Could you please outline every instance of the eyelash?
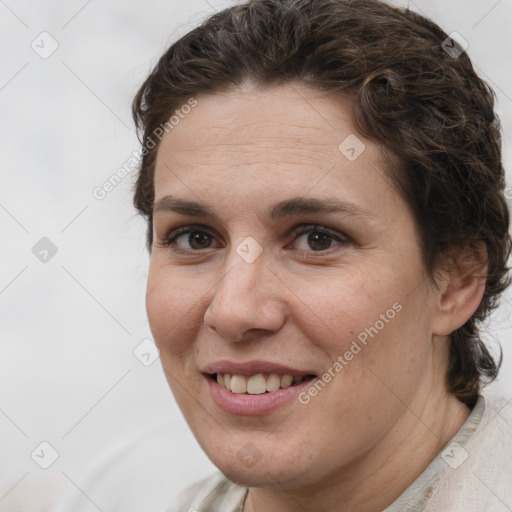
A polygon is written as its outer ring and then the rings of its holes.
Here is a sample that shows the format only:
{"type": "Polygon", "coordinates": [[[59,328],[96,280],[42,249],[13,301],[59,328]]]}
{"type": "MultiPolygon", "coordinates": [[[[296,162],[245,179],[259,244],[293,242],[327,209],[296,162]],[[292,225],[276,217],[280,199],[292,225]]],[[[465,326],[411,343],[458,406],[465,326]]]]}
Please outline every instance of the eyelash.
{"type": "MultiPolygon", "coordinates": [[[[177,228],[170,232],[162,243],[154,245],[164,248],[170,248],[174,252],[182,254],[201,253],[201,250],[186,250],[179,247],[175,243],[178,237],[188,233],[197,232],[205,233],[214,239],[214,235],[202,225],[189,225],[177,228]]],[[[348,237],[335,234],[329,230],[321,227],[315,224],[300,224],[289,234],[294,236],[292,243],[301,236],[315,232],[330,237],[341,245],[346,246],[350,241],[348,237]],[[303,228],[308,227],[307,230],[303,228]]],[[[323,254],[333,248],[328,248],[327,250],[315,251],[294,250],[295,253],[304,253],[323,254]]]]}

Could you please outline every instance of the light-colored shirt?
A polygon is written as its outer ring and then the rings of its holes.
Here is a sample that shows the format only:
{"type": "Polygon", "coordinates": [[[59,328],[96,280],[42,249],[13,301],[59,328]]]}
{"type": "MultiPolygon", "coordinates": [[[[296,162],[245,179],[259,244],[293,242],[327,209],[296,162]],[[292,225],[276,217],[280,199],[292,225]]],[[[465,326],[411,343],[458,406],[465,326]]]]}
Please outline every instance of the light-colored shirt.
{"type": "MultiPolygon", "coordinates": [[[[512,512],[512,403],[502,398],[486,396],[484,392],[479,397],[468,418],[461,428],[414,482],[390,505],[382,512],[512,512]]],[[[166,512],[242,512],[248,489],[230,482],[219,472],[192,485],[179,495],[176,503],[166,512]]]]}

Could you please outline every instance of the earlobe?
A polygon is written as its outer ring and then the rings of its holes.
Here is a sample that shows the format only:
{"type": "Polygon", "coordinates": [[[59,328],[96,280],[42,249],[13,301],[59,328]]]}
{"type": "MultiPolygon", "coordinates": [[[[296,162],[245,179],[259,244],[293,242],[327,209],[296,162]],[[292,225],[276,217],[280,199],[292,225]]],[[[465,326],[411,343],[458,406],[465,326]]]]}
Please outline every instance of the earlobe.
{"type": "Polygon", "coordinates": [[[487,262],[487,253],[484,242],[480,244],[459,250],[451,255],[449,267],[442,270],[439,274],[436,307],[433,323],[433,334],[440,336],[446,336],[464,325],[477,309],[482,299],[486,284],[487,262]]]}

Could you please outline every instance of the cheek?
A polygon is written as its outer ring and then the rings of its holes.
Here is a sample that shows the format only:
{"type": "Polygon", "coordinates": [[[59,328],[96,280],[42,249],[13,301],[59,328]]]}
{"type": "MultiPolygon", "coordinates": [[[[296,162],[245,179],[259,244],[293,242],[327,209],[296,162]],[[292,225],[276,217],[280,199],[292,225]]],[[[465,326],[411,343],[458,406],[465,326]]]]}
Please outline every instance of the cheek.
{"type": "Polygon", "coordinates": [[[381,266],[375,274],[369,266],[359,272],[354,268],[339,273],[337,278],[303,281],[301,289],[294,289],[298,297],[305,298],[303,314],[294,316],[300,324],[299,329],[326,354],[332,363],[338,361],[336,368],[328,367],[337,375],[343,373],[343,386],[357,387],[358,391],[379,385],[379,377],[386,380],[392,389],[399,389],[402,384],[415,379],[416,373],[422,371],[421,362],[426,356],[429,349],[429,324],[425,301],[421,300],[420,291],[413,295],[407,292],[409,283],[403,274],[398,281],[396,268],[381,266]]]}
{"type": "Polygon", "coordinates": [[[329,435],[334,439],[343,431],[349,445],[357,451],[365,449],[364,444],[369,439],[376,439],[391,427],[396,418],[404,412],[404,403],[410,403],[416,392],[421,376],[428,371],[427,365],[429,345],[428,341],[428,322],[416,317],[422,309],[419,297],[407,296],[405,282],[394,279],[395,272],[383,270],[378,277],[367,273],[356,274],[352,272],[344,278],[323,283],[323,294],[316,285],[302,290],[303,297],[308,297],[307,303],[314,313],[302,322],[300,329],[326,353],[331,363],[320,378],[326,385],[318,384],[317,388],[310,387],[302,398],[305,409],[311,413],[310,418],[320,417],[324,419],[329,435]]]}
{"type": "MultiPolygon", "coordinates": [[[[300,323],[301,330],[309,335],[309,339],[330,340],[325,342],[325,347],[331,356],[342,354],[349,349],[351,343],[359,334],[363,340],[367,328],[374,325],[376,321],[382,322],[379,316],[389,311],[399,295],[391,277],[387,279],[381,268],[380,276],[376,277],[372,275],[371,269],[339,269],[336,275],[325,276],[320,279],[295,280],[293,291],[304,305],[305,314],[294,316],[300,323]]],[[[395,315],[393,309],[388,316],[395,315]]]]}
{"type": "Polygon", "coordinates": [[[202,295],[201,290],[196,290],[186,279],[180,278],[179,272],[172,272],[166,269],[160,269],[155,266],[150,266],[146,295],[146,307],[148,319],[155,342],[161,351],[175,355],[184,353],[190,348],[189,343],[194,339],[193,332],[203,323],[199,315],[199,300],[202,295]]]}

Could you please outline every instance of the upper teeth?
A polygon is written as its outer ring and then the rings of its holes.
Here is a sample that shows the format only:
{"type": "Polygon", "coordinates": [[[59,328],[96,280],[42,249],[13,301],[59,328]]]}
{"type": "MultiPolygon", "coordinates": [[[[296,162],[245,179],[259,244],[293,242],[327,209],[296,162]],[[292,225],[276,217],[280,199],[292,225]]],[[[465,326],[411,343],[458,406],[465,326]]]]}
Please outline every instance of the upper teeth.
{"type": "Polygon", "coordinates": [[[218,384],[234,393],[241,394],[245,393],[252,394],[262,394],[268,391],[275,391],[281,388],[286,388],[292,385],[293,382],[297,383],[302,381],[306,377],[302,376],[294,377],[291,375],[279,375],[274,373],[266,374],[260,373],[250,376],[226,374],[217,373],[217,380],[218,384]]]}

